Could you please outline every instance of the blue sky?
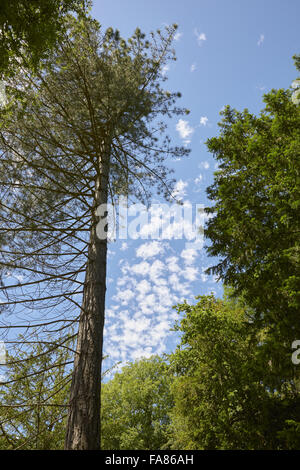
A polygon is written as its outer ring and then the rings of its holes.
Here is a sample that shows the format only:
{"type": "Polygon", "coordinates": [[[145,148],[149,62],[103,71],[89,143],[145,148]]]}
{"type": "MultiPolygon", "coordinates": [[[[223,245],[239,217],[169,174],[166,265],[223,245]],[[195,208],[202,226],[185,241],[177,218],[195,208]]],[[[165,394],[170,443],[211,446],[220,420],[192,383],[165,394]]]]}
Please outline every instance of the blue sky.
{"type": "MultiPolygon", "coordinates": [[[[247,108],[254,113],[259,113],[263,106],[262,98],[264,93],[273,88],[288,88],[297,75],[291,56],[299,52],[299,26],[300,4],[298,0],[188,0],[184,1],[172,0],[94,0],[92,13],[105,29],[111,26],[119,31],[125,39],[131,35],[137,26],[146,34],[167,24],[177,23],[179,27],[174,43],[177,59],[165,71],[168,78],[166,89],[182,92],[180,104],[191,111],[179,124],[176,120],[169,123],[169,134],[175,144],[186,143],[191,149],[190,157],[181,161],[173,161],[170,165],[175,171],[178,193],[186,204],[208,204],[205,189],[213,180],[216,162],[206,149],[205,142],[207,138],[218,134],[219,113],[223,106],[228,104],[240,110],[247,108]]],[[[178,338],[170,329],[178,317],[172,306],[184,299],[193,302],[195,296],[213,292],[218,296],[222,296],[222,286],[211,276],[205,275],[204,270],[214,262],[207,257],[204,249],[195,250],[187,245],[188,240],[150,240],[118,240],[109,246],[107,304],[105,338],[105,352],[110,358],[109,363],[131,360],[157,353],[170,352],[178,342],[178,338]]]]}

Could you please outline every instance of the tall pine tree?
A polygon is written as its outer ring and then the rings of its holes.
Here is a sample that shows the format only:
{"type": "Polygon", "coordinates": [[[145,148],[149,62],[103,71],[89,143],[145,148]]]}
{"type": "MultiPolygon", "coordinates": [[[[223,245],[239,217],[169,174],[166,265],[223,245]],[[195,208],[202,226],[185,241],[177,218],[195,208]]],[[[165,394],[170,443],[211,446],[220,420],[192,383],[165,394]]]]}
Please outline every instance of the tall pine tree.
{"type": "Polygon", "coordinates": [[[12,78],[7,88],[9,104],[2,112],[2,125],[0,134],[1,166],[1,215],[5,245],[1,252],[1,263],[8,271],[13,268],[19,280],[2,288],[8,299],[1,305],[6,309],[14,309],[24,320],[21,325],[28,331],[40,329],[40,336],[50,329],[53,335],[60,334],[78,321],[77,346],[74,363],[65,449],[98,449],[100,444],[100,395],[106,280],[107,236],[98,237],[96,231],[99,221],[105,221],[105,214],[98,216],[98,208],[122,194],[141,200],[149,199],[154,187],[166,196],[170,195],[173,181],[164,162],[166,158],[185,156],[189,151],[182,147],[172,147],[166,132],[166,118],[188,112],[175,106],[179,94],[165,91],[162,86],[164,79],[161,69],[166,62],[175,58],[171,43],[177,25],[152,33],[148,41],[138,28],[128,42],[121,38],[118,31],[108,30],[103,33],[98,23],[90,18],[76,19],[69,17],[68,31],[59,47],[45,63],[41,72],[34,76],[22,66],[18,74],[12,78]]]}

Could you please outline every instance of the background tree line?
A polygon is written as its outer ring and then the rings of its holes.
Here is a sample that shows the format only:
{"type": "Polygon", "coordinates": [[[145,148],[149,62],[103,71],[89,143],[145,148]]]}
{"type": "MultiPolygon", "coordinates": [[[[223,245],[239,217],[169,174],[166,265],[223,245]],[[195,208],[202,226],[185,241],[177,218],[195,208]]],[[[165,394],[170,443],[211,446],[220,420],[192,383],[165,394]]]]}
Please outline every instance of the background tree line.
{"type": "MultiPolygon", "coordinates": [[[[262,353],[267,332],[254,326],[253,318],[254,312],[243,301],[232,298],[232,291],[227,291],[223,299],[217,299],[212,295],[198,297],[194,306],[184,303],[175,307],[180,317],[174,328],[181,333],[181,339],[175,351],[169,355],[144,358],[128,364],[103,383],[101,416],[102,426],[101,448],[114,450],[193,449],[298,449],[300,442],[299,424],[300,402],[299,394],[300,382],[296,367],[291,362],[289,374],[277,376],[277,387],[271,388],[269,384],[274,382],[274,369],[268,358],[262,353]]],[[[62,367],[47,371],[47,366],[52,362],[49,353],[42,355],[40,345],[35,345],[32,362],[26,363],[18,359],[10,368],[8,385],[1,392],[1,434],[0,449],[63,449],[70,383],[70,377],[64,365],[70,354],[68,347],[59,359],[62,367]],[[41,361],[45,370],[44,375],[36,374],[41,361]],[[29,378],[25,381],[15,380],[26,373],[29,378]]]]}

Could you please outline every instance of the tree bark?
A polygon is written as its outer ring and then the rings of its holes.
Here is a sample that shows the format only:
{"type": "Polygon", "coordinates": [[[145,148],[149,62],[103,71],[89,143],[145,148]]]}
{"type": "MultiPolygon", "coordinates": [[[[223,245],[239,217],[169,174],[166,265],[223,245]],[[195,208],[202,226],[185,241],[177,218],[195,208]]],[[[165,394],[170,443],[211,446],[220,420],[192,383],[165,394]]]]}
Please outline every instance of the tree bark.
{"type": "Polygon", "coordinates": [[[69,409],[65,442],[65,450],[100,450],[100,433],[101,375],[105,306],[106,278],[107,250],[107,238],[99,239],[96,232],[97,221],[96,210],[102,204],[107,204],[109,172],[110,146],[103,144],[99,164],[99,173],[96,179],[95,197],[90,236],[90,242],[88,252],[88,258],[83,295],[82,307],[80,316],[76,350],[70,395],[69,409]]]}

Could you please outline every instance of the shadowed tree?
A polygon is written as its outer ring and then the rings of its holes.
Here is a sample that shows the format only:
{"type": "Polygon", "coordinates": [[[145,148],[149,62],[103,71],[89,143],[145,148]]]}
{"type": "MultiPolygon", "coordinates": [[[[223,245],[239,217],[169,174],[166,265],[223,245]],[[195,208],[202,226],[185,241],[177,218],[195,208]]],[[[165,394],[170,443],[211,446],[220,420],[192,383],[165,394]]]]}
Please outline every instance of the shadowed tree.
{"type": "Polygon", "coordinates": [[[91,2],[83,0],[1,0],[0,9],[0,75],[4,76],[14,73],[16,60],[22,60],[22,56],[26,55],[26,61],[30,63],[33,68],[37,67],[41,59],[52,49],[63,32],[64,26],[64,16],[70,11],[76,11],[79,15],[83,12],[90,6],[91,2]]]}
{"type": "MultiPolygon", "coordinates": [[[[72,372],[70,366],[74,352],[74,342],[75,336],[71,331],[69,336],[62,342],[59,349],[53,341],[52,334],[42,340],[38,337],[33,337],[31,342],[27,342],[28,350],[24,351],[18,351],[18,345],[23,345],[25,340],[21,336],[14,342],[15,348],[13,357],[6,357],[10,368],[6,368],[5,383],[3,385],[4,378],[0,379],[0,449],[45,450],[63,449],[64,443],[67,412],[69,405],[69,394],[72,372]]],[[[111,371],[117,364],[102,373],[102,378],[111,371]]]]}
{"type": "Polygon", "coordinates": [[[1,290],[8,298],[1,306],[24,316],[23,326],[29,331],[31,327],[40,328],[40,335],[51,328],[53,336],[69,328],[75,322],[79,322],[77,343],[71,387],[70,403],[65,447],[69,449],[98,449],[100,444],[100,392],[106,277],[107,233],[97,236],[97,225],[106,223],[106,213],[97,209],[122,194],[144,201],[149,199],[154,188],[167,197],[171,194],[173,181],[164,162],[169,157],[185,156],[189,151],[182,147],[172,147],[166,132],[166,118],[187,113],[174,105],[179,94],[166,91],[161,86],[165,79],[161,72],[163,65],[175,57],[170,45],[177,25],[152,33],[148,41],[138,28],[128,42],[121,38],[118,31],[108,30],[104,33],[97,22],[89,18],[74,19],[69,17],[68,31],[58,48],[44,64],[42,71],[34,76],[23,66],[7,85],[9,104],[2,111],[2,123],[0,136],[1,160],[1,218],[3,225],[1,232],[6,242],[1,252],[1,263],[8,271],[14,267],[14,274],[19,276],[18,282],[12,283],[9,278],[1,290]]]}
{"type": "MultiPolygon", "coordinates": [[[[17,353],[12,357],[8,357],[9,368],[6,372],[6,383],[0,387],[0,449],[42,450],[61,449],[63,445],[65,430],[65,422],[68,406],[68,393],[71,377],[71,372],[66,365],[72,363],[74,336],[64,342],[63,347],[57,348],[50,337],[42,341],[38,338],[28,344],[28,351],[17,353]],[[53,369],[53,364],[57,365],[53,369]]],[[[17,344],[23,344],[24,339],[19,336],[17,344]]]]}

